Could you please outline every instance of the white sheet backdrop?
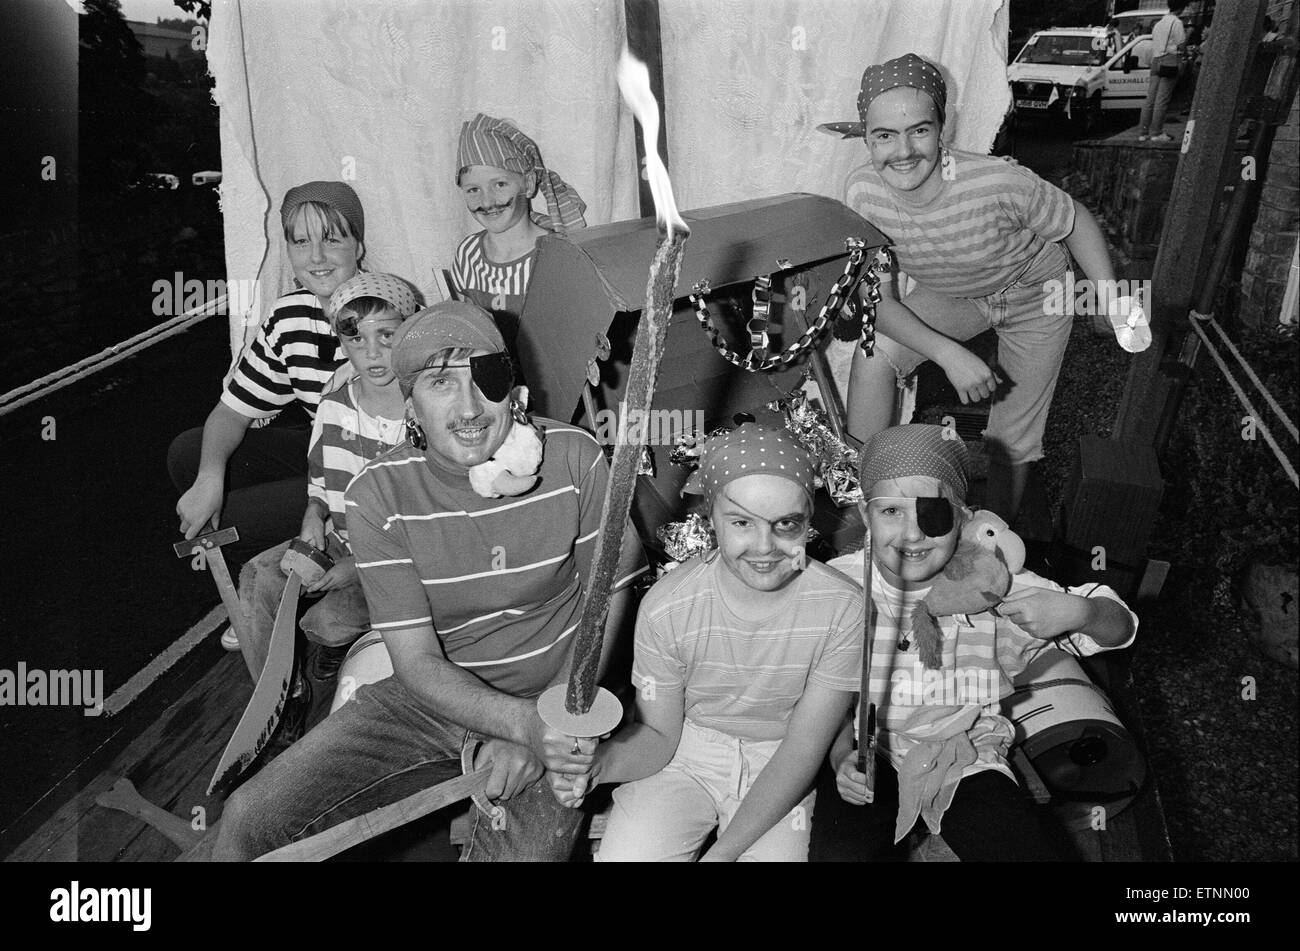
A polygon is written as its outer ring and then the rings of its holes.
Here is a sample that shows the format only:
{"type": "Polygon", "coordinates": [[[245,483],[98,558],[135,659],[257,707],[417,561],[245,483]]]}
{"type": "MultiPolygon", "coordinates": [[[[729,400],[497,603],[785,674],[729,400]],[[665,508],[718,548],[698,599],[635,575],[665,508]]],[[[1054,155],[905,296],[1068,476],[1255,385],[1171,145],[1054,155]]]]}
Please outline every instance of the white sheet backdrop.
{"type": "MultiPolygon", "coordinates": [[[[266,305],[291,285],[277,213],[284,191],[311,179],[348,179],[366,206],[367,267],[402,274],[438,300],[432,268],[448,266],[457,241],[475,228],[453,184],[459,124],[477,111],[513,119],[537,141],[548,164],[577,188],[587,202],[589,225],[638,216],[632,118],[619,101],[613,68],[625,32],[622,0],[214,0],[208,53],[220,111],[223,171],[222,196],[228,280],[257,281],[256,295],[231,309],[231,344],[236,354],[255,334],[266,305]]],[[[940,62],[950,83],[950,139],[958,148],[988,150],[1009,101],[1005,73],[1007,21],[1006,0],[660,0],[670,167],[679,204],[685,209],[792,191],[811,191],[852,203],[853,180],[867,159],[860,141],[838,139],[815,130],[821,122],[856,119],[855,98],[863,66],[912,50],[940,62]]]]}

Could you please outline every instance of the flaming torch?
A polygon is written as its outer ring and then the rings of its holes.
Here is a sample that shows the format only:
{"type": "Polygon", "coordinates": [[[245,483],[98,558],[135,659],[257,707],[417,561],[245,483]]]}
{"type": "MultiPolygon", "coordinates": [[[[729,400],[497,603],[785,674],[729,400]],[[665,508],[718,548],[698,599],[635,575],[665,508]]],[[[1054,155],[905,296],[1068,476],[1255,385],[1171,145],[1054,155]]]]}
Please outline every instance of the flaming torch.
{"type": "MultiPolygon", "coordinates": [[[[548,726],[574,737],[600,736],[612,730],[622,717],[619,701],[596,684],[612,587],[630,511],[644,433],[634,433],[639,441],[629,442],[627,428],[620,426],[611,462],[602,515],[584,607],[576,636],[569,682],[549,689],[538,700],[539,715],[548,726]]],[[[643,310],[636,332],[624,400],[627,411],[624,418],[648,418],[672,313],[684,245],[690,231],[676,209],[668,172],[658,152],[659,115],[645,64],[633,57],[625,46],[618,64],[617,78],[621,93],[641,126],[646,149],[646,168],[659,231],[657,245],[650,267],[643,310]]]]}

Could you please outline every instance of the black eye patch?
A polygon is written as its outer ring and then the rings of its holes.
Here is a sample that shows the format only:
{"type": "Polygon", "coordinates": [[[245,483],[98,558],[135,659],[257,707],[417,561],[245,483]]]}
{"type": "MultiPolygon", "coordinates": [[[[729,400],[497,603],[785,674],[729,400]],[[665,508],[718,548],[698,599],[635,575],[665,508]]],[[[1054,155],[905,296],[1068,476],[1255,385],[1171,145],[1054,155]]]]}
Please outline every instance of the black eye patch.
{"type": "Polygon", "coordinates": [[[514,378],[512,361],[506,352],[499,352],[470,358],[468,364],[442,364],[436,358],[431,358],[425,365],[425,369],[445,369],[469,367],[471,371],[471,379],[486,399],[493,403],[501,402],[509,395],[514,378]]]}
{"type": "Polygon", "coordinates": [[[928,537],[935,538],[944,536],[952,531],[954,521],[952,505],[946,498],[916,498],[917,526],[928,537]]]}
{"type": "Polygon", "coordinates": [[[494,403],[502,401],[509,395],[513,381],[513,367],[509,355],[503,352],[474,357],[470,359],[471,377],[486,399],[494,403]]]}

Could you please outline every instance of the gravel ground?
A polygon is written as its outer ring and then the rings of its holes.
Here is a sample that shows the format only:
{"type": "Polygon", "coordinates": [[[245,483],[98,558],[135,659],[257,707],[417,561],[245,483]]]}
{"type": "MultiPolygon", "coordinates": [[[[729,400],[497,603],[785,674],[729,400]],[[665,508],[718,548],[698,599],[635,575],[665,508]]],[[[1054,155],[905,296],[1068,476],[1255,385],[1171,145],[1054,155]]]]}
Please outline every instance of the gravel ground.
{"type": "MultiPolygon", "coordinates": [[[[1257,652],[1248,636],[1251,620],[1232,595],[1230,581],[1208,564],[1175,563],[1159,600],[1141,609],[1141,631],[1133,656],[1133,677],[1143,716],[1150,760],[1162,797],[1174,858],[1183,861],[1291,860],[1297,859],[1297,674],[1257,652]],[[1255,697],[1250,700],[1245,678],[1253,678],[1255,697]]],[[[1077,454],[1077,438],[1088,433],[1109,436],[1129,359],[1110,339],[1094,335],[1082,319],[1076,325],[1053,404],[1041,474],[1055,508],[1077,454]]],[[[1161,466],[1168,487],[1152,547],[1157,558],[1181,550],[1187,513],[1179,453],[1187,450],[1177,440],[1161,466]]],[[[1207,356],[1197,366],[1198,377],[1218,372],[1207,356]]]]}

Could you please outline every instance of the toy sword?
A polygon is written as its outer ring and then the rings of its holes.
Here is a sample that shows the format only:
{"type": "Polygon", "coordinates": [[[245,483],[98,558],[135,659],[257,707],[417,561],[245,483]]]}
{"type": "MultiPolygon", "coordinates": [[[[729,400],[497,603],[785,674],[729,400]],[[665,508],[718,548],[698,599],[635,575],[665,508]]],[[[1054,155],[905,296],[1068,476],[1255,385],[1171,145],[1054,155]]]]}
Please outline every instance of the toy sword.
{"type": "Polygon", "coordinates": [[[876,705],[870,700],[872,652],[875,629],[875,610],[872,586],[873,563],[870,529],[868,522],[864,555],[864,581],[865,601],[863,657],[858,718],[858,745],[857,770],[865,774],[865,784],[868,801],[872,801],[874,794],[876,763],[876,705]]]}
{"type": "MultiPolygon", "coordinates": [[[[275,618],[268,652],[258,676],[254,691],[220,759],[207,791],[210,796],[216,788],[234,780],[247,769],[266,745],[279,722],[292,684],[297,609],[302,582],[315,583],[334,565],[329,557],[301,539],[293,539],[280,567],[287,572],[288,578],[275,618]]],[[[241,640],[241,645],[248,652],[252,643],[241,640]]]]}
{"type": "MultiPolygon", "coordinates": [[[[231,626],[240,642],[244,642],[246,634],[242,608],[222,551],[222,546],[239,540],[238,532],[233,526],[198,535],[192,539],[174,543],[173,549],[178,559],[200,554],[213,579],[222,602],[226,609],[231,626]]],[[[258,672],[250,668],[250,672],[255,678],[258,672]]]]}
{"type": "MultiPolygon", "coordinates": [[[[602,736],[617,726],[623,711],[614,695],[597,687],[598,671],[614,576],[619,564],[645,433],[639,433],[637,441],[630,441],[625,427],[620,427],[610,466],[593,564],[574,646],[571,671],[567,685],[556,685],[541,695],[538,702],[539,715],[547,725],[572,737],[602,736]]],[[[641,125],[646,149],[646,168],[660,231],[647,282],[645,302],[636,332],[624,399],[628,418],[647,418],[654,398],[656,380],[665,347],[688,228],[678,214],[667,170],[657,150],[659,117],[645,65],[624,49],[618,65],[618,82],[623,95],[641,125]]]]}

